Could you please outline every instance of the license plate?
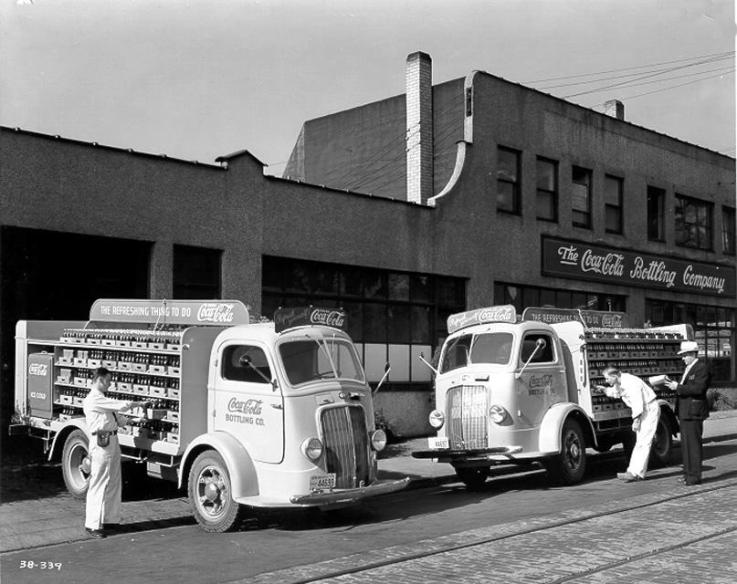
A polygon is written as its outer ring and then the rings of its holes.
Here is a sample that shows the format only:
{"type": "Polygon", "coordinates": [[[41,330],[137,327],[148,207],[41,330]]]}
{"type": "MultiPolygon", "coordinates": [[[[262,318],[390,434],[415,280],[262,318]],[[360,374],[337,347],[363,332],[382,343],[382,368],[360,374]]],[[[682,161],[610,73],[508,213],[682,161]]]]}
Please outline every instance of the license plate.
{"type": "Polygon", "coordinates": [[[447,437],[429,437],[428,440],[428,445],[430,449],[449,449],[449,442],[447,437]]]}
{"type": "Polygon", "coordinates": [[[336,473],[331,473],[326,475],[312,476],[310,478],[310,490],[320,490],[331,489],[335,487],[336,481],[336,473]]]}

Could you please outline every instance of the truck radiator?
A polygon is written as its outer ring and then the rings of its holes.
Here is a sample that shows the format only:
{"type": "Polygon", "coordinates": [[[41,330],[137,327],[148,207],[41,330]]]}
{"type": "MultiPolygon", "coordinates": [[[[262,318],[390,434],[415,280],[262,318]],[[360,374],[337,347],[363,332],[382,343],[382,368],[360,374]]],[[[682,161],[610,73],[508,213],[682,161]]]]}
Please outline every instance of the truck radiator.
{"type": "Polygon", "coordinates": [[[472,386],[464,385],[450,388],[447,393],[447,432],[450,449],[467,449],[486,448],[488,444],[488,424],[487,420],[488,404],[488,396],[487,389],[483,386],[472,386]]]}
{"type": "Polygon", "coordinates": [[[327,472],[336,473],[336,488],[355,488],[369,484],[370,475],[368,435],[366,425],[364,410],[361,406],[346,406],[325,409],[321,415],[322,434],[327,467],[327,472]]]}

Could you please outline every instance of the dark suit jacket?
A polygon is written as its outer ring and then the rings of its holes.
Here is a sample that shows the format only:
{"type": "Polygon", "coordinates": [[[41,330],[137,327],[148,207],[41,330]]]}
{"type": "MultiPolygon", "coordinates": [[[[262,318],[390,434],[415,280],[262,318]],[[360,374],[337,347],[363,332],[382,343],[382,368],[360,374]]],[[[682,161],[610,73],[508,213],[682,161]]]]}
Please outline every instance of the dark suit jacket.
{"type": "Polygon", "coordinates": [[[709,366],[703,358],[699,358],[690,370],[684,382],[678,384],[677,391],[678,398],[676,408],[677,415],[680,420],[702,420],[707,418],[709,414],[709,409],[706,397],[707,391],[711,382],[711,374],[709,366]]]}

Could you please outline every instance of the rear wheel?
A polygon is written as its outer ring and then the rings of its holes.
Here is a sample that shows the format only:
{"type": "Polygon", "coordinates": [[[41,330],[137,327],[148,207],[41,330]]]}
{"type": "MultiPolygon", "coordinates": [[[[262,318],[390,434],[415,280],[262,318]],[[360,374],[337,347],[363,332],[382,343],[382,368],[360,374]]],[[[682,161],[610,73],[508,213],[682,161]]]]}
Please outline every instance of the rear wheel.
{"type": "Polygon", "coordinates": [[[77,429],[69,434],[64,444],[61,462],[63,478],[68,491],[75,499],[84,499],[88,490],[91,467],[91,461],[89,457],[89,445],[87,436],[84,431],[77,429]]]}
{"type": "Polygon", "coordinates": [[[456,468],[456,473],[459,478],[465,485],[468,490],[478,490],[483,487],[489,474],[489,468],[483,467],[467,467],[465,468],[456,468]]]}
{"type": "Polygon", "coordinates": [[[188,495],[195,519],[206,532],[223,532],[228,531],[236,527],[241,511],[240,505],[233,500],[232,495],[231,482],[227,468],[222,458],[217,452],[210,450],[202,453],[195,459],[189,475],[188,488],[188,495]]]}
{"type": "Polygon", "coordinates": [[[556,484],[569,485],[580,482],[583,478],[586,468],[586,449],[584,437],[580,424],[576,420],[568,419],[564,424],[561,439],[561,450],[558,455],[542,460],[551,480],[556,484]]]}
{"type": "Polygon", "coordinates": [[[669,464],[672,458],[673,452],[673,437],[670,423],[666,416],[661,412],[656,431],[651,448],[650,455],[650,459],[653,464],[664,466],[669,464]]]}

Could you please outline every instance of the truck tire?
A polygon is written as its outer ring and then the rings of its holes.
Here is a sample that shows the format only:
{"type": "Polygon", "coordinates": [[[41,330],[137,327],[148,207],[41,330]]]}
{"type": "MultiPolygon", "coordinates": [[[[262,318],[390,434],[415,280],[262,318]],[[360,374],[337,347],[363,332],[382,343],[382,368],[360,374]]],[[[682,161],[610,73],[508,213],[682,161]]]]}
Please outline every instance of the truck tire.
{"type": "Polygon", "coordinates": [[[230,477],[226,466],[221,456],[215,450],[208,450],[198,455],[193,464],[188,478],[188,495],[195,519],[205,531],[219,533],[234,529],[237,525],[241,511],[240,505],[233,500],[230,477]]]}
{"type": "Polygon", "coordinates": [[[663,466],[667,466],[671,461],[673,453],[673,438],[672,431],[669,420],[661,413],[653,440],[650,453],[650,460],[653,465],[663,466]]]}
{"type": "Polygon", "coordinates": [[[79,429],[76,429],[67,436],[63,448],[61,462],[63,478],[67,489],[72,496],[77,499],[85,499],[89,483],[89,479],[91,468],[91,462],[89,458],[89,444],[87,436],[85,432],[79,429]]]}
{"type": "Polygon", "coordinates": [[[561,438],[561,450],[558,455],[544,459],[543,462],[549,477],[555,484],[566,485],[576,484],[582,480],[586,470],[586,446],[584,436],[580,425],[576,420],[569,418],[564,422],[561,438]]]}
{"type": "Polygon", "coordinates": [[[455,470],[458,477],[465,485],[468,490],[475,491],[482,489],[489,474],[489,468],[483,467],[466,467],[464,468],[456,468],[455,470]]]}

